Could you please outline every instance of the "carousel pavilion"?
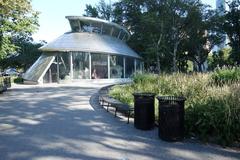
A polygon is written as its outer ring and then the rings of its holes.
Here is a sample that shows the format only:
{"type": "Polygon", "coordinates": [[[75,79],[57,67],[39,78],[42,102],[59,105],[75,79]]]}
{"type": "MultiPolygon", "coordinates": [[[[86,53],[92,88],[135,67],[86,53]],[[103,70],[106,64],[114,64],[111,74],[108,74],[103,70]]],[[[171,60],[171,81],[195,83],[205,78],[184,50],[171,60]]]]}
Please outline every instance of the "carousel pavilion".
{"type": "Polygon", "coordinates": [[[37,83],[48,83],[66,81],[80,81],[84,79],[103,79],[120,80],[130,78],[135,72],[141,72],[143,68],[143,64],[139,55],[130,48],[129,48],[125,42],[130,38],[129,32],[123,27],[118,24],[95,18],[76,16],[67,16],[66,18],[70,21],[71,31],[64,34],[52,42],[47,44],[40,48],[43,53],[33,65],[26,72],[23,77],[27,81],[37,83]]]}

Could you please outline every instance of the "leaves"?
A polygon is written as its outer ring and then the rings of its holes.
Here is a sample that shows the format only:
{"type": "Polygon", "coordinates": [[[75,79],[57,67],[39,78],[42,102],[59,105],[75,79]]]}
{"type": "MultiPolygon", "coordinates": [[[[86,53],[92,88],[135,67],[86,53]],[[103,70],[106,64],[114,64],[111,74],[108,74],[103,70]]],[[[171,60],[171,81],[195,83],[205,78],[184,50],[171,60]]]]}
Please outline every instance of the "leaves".
{"type": "Polygon", "coordinates": [[[112,17],[112,8],[111,4],[108,4],[104,1],[106,0],[100,0],[100,1],[96,7],[93,6],[88,4],[86,6],[84,17],[85,16],[99,18],[106,20],[110,20],[112,17]]]}
{"type": "Polygon", "coordinates": [[[240,1],[238,0],[234,0],[228,3],[229,9],[229,11],[227,11],[223,18],[224,20],[224,24],[223,22],[222,28],[226,33],[229,39],[229,44],[232,48],[231,54],[230,58],[235,62],[238,64],[240,64],[240,6],[240,1]]]}
{"type": "Polygon", "coordinates": [[[14,44],[13,42],[13,38],[20,35],[23,36],[31,36],[31,35],[38,27],[38,12],[32,10],[31,4],[31,0],[0,0],[0,9],[1,7],[0,14],[0,59],[2,59],[15,52],[17,48],[14,44]]]}

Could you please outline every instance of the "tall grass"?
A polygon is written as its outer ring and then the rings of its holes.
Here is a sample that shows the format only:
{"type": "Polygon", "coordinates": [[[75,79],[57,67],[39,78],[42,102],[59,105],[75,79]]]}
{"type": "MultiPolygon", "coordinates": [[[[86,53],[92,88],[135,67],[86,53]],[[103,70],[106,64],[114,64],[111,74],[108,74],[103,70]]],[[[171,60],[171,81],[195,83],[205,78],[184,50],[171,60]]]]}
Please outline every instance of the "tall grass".
{"type": "MultiPolygon", "coordinates": [[[[216,73],[210,74],[200,74],[198,73],[190,75],[178,73],[169,75],[167,74],[158,75],[148,74],[136,75],[133,80],[133,83],[122,86],[114,86],[110,92],[110,95],[120,100],[133,106],[133,98],[132,93],[137,92],[151,92],[160,95],[165,95],[182,96],[186,97],[185,110],[185,126],[186,134],[190,136],[196,136],[205,141],[213,141],[225,145],[235,142],[240,142],[240,84],[234,81],[234,82],[220,85],[216,85],[212,83],[213,78],[211,77],[216,73]]],[[[157,101],[155,107],[156,109],[156,118],[158,115],[157,108],[157,101]]]]}
{"type": "Polygon", "coordinates": [[[240,82],[240,67],[224,67],[222,68],[217,68],[214,73],[213,73],[211,77],[214,83],[218,85],[229,84],[233,83],[240,82]]]}

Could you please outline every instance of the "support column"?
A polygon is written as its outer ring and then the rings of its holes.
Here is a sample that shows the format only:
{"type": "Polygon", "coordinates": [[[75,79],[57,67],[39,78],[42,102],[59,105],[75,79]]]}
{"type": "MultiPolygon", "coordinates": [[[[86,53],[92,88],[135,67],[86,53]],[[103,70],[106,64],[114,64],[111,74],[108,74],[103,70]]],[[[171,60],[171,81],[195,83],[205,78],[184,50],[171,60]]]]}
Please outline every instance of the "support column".
{"type": "Polygon", "coordinates": [[[119,39],[122,31],[121,29],[120,31],[117,38],[119,39]]]}
{"type": "Polygon", "coordinates": [[[72,81],[73,79],[73,63],[72,52],[70,52],[70,75],[72,81]]]}
{"type": "Polygon", "coordinates": [[[127,58],[123,57],[123,74],[124,76],[122,77],[126,78],[125,74],[126,72],[126,67],[125,62],[126,64],[126,59],[127,58]]]}
{"type": "Polygon", "coordinates": [[[59,75],[60,75],[59,68],[59,55],[58,54],[56,55],[57,61],[57,81],[59,84],[59,78],[60,80],[59,75]]]}
{"type": "Polygon", "coordinates": [[[134,59],[134,74],[136,74],[137,68],[137,61],[138,60],[134,59]]]}
{"type": "Polygon", "coordinates": [[[92,79],[91,72],[92,72],[92,68],[91,57],[91,53],[89,51],[88,55],[89,53],[89,72],[90,76],[89,74],[90,78],[88,79],[92,79]]]}
{"type": "Polygon", "coordinates": [[[49,71],[49,82],[47,83],[52,83],[52,77],[51,66],[48,71],[49,71]]]}
{"type": "Polygon", "coordinates": [[[101,24],[101,35],[103,32],[103,24],[101,24]]]}
{"type": "Polygon", "coordinates": [[[141,73],[144,73],[144,62],[141,62],[141,73]]]}
{"type": "Polygon", "coordinates": [[[108,79],[110,79],[110,55],[108,53],[108,79]]]}

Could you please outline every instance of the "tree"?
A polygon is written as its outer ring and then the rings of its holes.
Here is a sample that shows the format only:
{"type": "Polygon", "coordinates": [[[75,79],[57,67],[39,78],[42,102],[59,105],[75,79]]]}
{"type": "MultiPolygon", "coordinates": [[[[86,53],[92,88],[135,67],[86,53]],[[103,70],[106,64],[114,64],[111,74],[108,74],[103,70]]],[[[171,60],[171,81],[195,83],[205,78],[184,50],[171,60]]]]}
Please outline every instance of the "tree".
{"type": "Polygon", "coordinates": [[[229,9],[224,16],[223,30],[225,31],[230,41],[229,44],[230,45],[232,49],[231,53],[230,58],[239,65],[240,63],[240,0],[234,0],[231,2],[227,3],[229,7],[229,9]]]}
{"type": "Polygon", "coordinates": [[[200,6],[199,1],[195,0],[145,0],[135,1],[123,0],[115,4],[115,8],[122,12],[122,16],[118,16],[118,21],[122,19],[123,24],[129,28],[132,35],[129,44],[138,51],[143,53],[142,56],[152,65],[156,65],[156,70],[158,73],[162,70],[169,70],[170,66],[172,71],[177,71],[177,64],[182,65],[186,65],[186,59],[182,59],[185,55],[186,50],[183,50],[183,45],[189,37],[188,33],[190,33],[191,23],[188,23],[190,17],[188,15],[194,7],[196,8],[200,6]],[[165,63],[167,65],[161,65],[161,63],[165,63]]]}
{"type": "Polygon", "coordinates": [[[220,33],[217,32],[217,28],[216,24],[218,19],[215,15],[214,11],[208,9],[208,6],[204,5],[200,3],[194,3],[191,7],[189,11],[186,20],[187,25],[188,23],[188,27],[186,29],[187,38],[184,43],[182,47],[183,47],[183,51],[186,52],[186,59],[190,60],[196,64],[197,71],[201,71],[204,69],[204,65],[202,65],[206,62],[208,55],[212,49],[215,45],[221,43],[222,38],[220,33]]]}
{"type": "Polygon", "coordinates": [[[13,42],[14,37],[20,36],[25,37],[31,36],[32,33],[37,29],[38,25],[38,12],[33,11],[31,5],[30,0],[1,0],[0,3],[0,9],[1,7],[0,14],[0,59],[6,58],[8,55],[12,54],[16,51],[17,47],[13,42]]]}
{"type": "Polygon", "coordinates": [[[170,48],[173,48],[169,50],[172,57],[172,71],[175,72],[179,69],[177,69],[178,56],[180,56],[176,54],[180,54],[179,47],[184,40],[187,36],[185,29],[189,27],[187,23],[186,22],[186,16],[188,12],[189,8],[189,2],[184,0],[166,0],[166,5],[164,9],[167,10],[166,14],[162,15],[163,16],[168,16],[167,20],[164,22],[167,23],[166,28],[167,30],[165,31],[167,35],[166,36],[170,45],[170,48]]]}
{"type": "Polygon", "coordinates": [[[229,59],[230,54],[231,52],[231,48],[226,48],[219,50],[217,53],[213,53],[209,55],[208,60],[208,68],[209,70],[213,70],[218,67],[223,68],[221,67],[227,66],[232,64],[232,63],[229,59]]]}
{"type": "Polygon", "coordinates": [[[86,7],[84,16],[93,17],[99,18],[107,20],[111,20],[112,14],[113,14],[112,12],[112,8],[111,4],[108,4],[104,1],[106,0],[100,0],[100,1],[96,6],[95,8],[94,6],[87,4],[86,7]]]}
{"type": "Polygon", "coordinates": [[[17,36],[19,37],[14,37],[13,41],[15,46],[17,46],[17,50],[16,48],[15,54],[12,54],[1,60],[0,61],[1,70],[9,67],[19,68],[17,69],[25,70],[31,66],[37,59],[41,55],[41,51],[37,49],[40,47],[47,42],[34,43],[31,37],[27,37],[17,36]]]}
{"type": "Polygon", "coordinates": [[[190,60],[196,64],[200,70],[201,66],[206,60],[211,49],[219,40],[219,36],[216,31],[216,22],[217,18],[214,17],[214,13],[210,10],[198,0],[122,0],[114,4],[113,3],[112,17],[112,21],[124,26],[131,32],[131,38],[127,43],[142,56],[145,61],[145,65],[148,68],[154,68],[154,72],[171,71],[187,70],[188,61],[190,60]]]}
{"type": "Polygon", "coordinates": [[[98,17],[98,12],[97,8],[91,5],[87,4],[86,3],[86,7],[84,16],[93,17],[98,17]]]}

